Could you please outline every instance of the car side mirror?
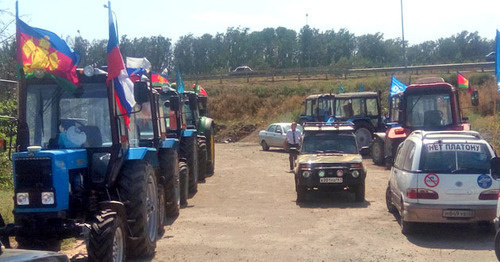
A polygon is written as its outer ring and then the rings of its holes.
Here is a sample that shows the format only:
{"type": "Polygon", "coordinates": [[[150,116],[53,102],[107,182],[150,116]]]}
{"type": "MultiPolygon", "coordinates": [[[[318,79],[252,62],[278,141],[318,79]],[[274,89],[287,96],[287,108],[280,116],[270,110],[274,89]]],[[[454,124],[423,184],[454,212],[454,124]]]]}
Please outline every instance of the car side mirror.
{"type": "Polygon", "coordinates": [[[474,106],[478,106],[479,104],[479,97],[478,90],[474,90],[471,95],[471,104],[474,106]]]}
{"type": "Polygon", "coordinates": [[[494,179],[499,179],[500,177],[500,158],[496,157],[495,157],[490,160],[491,167],[491,174],[494,179]]]}
{"type": "Polygon", "coordinates": [[[135,101],[139,104],[141,104],[149,101],[149,95],[148,97],[149,92],[150,92],[146,82],[135,82],[134,85],[134,95],[135,101]]]}

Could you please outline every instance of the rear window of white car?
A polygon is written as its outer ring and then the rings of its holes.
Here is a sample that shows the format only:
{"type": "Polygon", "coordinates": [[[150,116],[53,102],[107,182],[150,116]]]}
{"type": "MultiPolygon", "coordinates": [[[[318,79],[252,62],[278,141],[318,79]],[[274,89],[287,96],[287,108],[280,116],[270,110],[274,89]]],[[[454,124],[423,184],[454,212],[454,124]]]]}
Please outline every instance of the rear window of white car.
{"type": "Polygon", "coordinates": [[[424,172],[454,173],[460,174],[480,174],[489,173],[491,156],[486,144],[460,143],[431,143],[429,144],[424,144],[420,164],[420,170],[424,172]]]}

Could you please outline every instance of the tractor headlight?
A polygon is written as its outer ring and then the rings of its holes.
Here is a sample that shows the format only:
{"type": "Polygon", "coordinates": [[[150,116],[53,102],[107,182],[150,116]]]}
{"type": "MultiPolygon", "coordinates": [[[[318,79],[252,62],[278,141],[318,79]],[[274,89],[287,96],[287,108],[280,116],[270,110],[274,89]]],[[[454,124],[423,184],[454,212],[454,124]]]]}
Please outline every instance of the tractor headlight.
{"type": "Polygon", "coordinates": [[[42,204],[45,205],[51,205],[55,203],[54,193],[52,192],[42,192],[41,194],[42,204]]]}
{"type": "Polygon", "coordinates": [[[310,171],[303,171],[302,174],[303,177],[306,178],[310,177],[310,171]]]}
{"type": "Polygon", "coordinates": [[[355,171],[352,171],[352,175],[354,178],[358,178],[360,174],[361,173],[357,170],[353,170],[355,171]]]}
{"type": "Polygon", "coordinates": [[[29,193],[17,193],[16,195],[16,199],[17,205],[29,205],[29,193]]]}
{"type": "Polygon", "coordinates": [[[324,177],[325,176],[325,172],[326,171],[322,170],[318,172],[319,177],[324,177]]]}

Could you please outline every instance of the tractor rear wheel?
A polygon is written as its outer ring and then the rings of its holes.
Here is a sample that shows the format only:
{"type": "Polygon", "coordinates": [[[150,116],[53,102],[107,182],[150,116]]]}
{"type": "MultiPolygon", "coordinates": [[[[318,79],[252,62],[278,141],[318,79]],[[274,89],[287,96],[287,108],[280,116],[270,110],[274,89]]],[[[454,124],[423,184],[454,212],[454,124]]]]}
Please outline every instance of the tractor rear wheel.
{"type": "Polygon", "coordinates": [[[355,134],[358,146],[358,151],[363,147],[369,146],[372,141],[373,131],[374,130],[372,126],[368,123],[364,121],[360,121],[355,123],[355,134]]]}
{"type": "Polygon", "coordinates": [[[186,207],[188,203],[187,201],[189,193],[189,170],[187,165],[184,161],[180,161],[178,165],[179,165],[180,188],[180,206],[182,207],[186,207]]]}
{"type": "Polygon", "coordinates": [[[215,164],[215,133],[214,124],[212,123],[206,134],[207,152],[207,167],[206,172],[207,176],[210,176],[214,174],[215,164]]]}
{"type": "Polygon", "coordinates": [[[124,221],[117,213],[109,209],[106,209],[98,213],[91,225],[87,247],[88,259],[89,262],[98,261],[114,261],[118,262],[125,261],[126,239],[126,233],[124,221]]]}
{"type": "Polygon", "coordinates": [[[372,160],[375,165],[384,165],[384,141],[378,137],[376,136],[370,148],[370,152],[372,159],[372,160]]]}
{"type": "Polygon", "coordinates": [[[127,255],[131,257],[148,256],[152,256],[156,247],[156,243],[158,234],[158,229],[159,217],[158,212],[159,208],[158,203],[158,195],[157,183],[153,168],[147,161],[128,161],[122,168],[122,173],[118,183],[118,189],[126,208],[128,224],[130,229],[131,235],[127,242],[127,255]]]}
{"type": "Polygon", "coordinates": [[[199,172],[198,182],[205,182],[205,179],[207,175],[207,160],[208,162],[207,155],[207,145],[205,141],[200,141],[198,151],[198,161],[199,165],[198,174],[199,172]]]}
{"type": "Polygon", "coordinates": [[[186,157],[189,171],[189,192],[192,196],[197,192],[199,171],[198,168],[198,154],[197,137],[186,137],[181,145],[181,150],[184,156],[186,157]]]}
{"type": "Polygon", "coordinates": [[[180,190],[179,167],[179,159],[178,154],[176,150],[168,150],[160,154],[160,166],[163,166],[162,174],[165,175],[164,183],[163,187],[165,195],[165,213],[166,217],[176,217],[179,215],[180,203],[180,190]]]}

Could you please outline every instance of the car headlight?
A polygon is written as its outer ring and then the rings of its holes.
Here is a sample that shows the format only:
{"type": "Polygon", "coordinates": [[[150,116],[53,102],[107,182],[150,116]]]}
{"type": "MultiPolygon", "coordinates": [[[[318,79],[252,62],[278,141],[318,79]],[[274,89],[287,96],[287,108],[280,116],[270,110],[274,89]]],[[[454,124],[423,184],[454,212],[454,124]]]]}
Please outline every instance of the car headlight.
{"type": "Polygon", "coordinates": [[[44,205],[51,205],[55,203],[54,193],[52,192],[43,192],[41,193],[42,203],[44,205]]]}
{"type": "Polygon", "coordinates": [[[303,177],[306,178],[310,177],[310,172],[308,171],[303,171],[302,174],[303,177]]]}
{"type": "Polygon", "coordinates": [[[322,170],[318,172],[319,177],[324,177],[325,175],[325,171],[322,170]]]}
{"type": "Polygon", "coordinates": [[[17,205],[29,205],[29,193],[17,193],[16,195],[16,199],[17,205]]]}
{"type": "Polygon", "coordinates": [[[358,178],[360,174],[361,173],[357,170],[353,170],[355,171],[352,171],[352,175],[354,178],[358,178]]]}

